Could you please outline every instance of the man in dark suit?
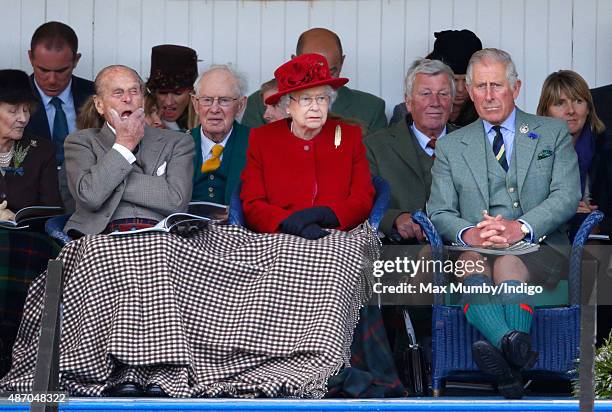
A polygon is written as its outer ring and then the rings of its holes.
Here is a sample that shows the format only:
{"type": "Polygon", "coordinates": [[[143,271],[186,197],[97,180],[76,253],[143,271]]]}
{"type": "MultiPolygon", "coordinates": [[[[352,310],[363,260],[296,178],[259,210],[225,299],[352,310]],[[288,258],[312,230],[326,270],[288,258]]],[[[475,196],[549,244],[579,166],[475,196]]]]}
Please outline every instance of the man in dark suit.
{"type": "Polygon", "coordinates": [[[372,174],[383,177],[391,186],[391,203],[382,220],[381,229],[385,236],[395,241],[412,240],[423,240],[422,233],[418,225],[412,222],[411,213],[424,207],[430,192],[431,180],[431,169],[435,155],[435,144],[437,139],[453,130],[447,124],[452,108],[452,102],[455,92],[453,72],[447,65],[438,60],[421,59],[414,62],[408,71],[405,82],[405,104],[412,116],[410,120],[406,119],[368,136],[364,141],[372,174]]]}
{"type": "Polygon", "coordinates": [[[195,142],[195,149],[192,200],[213,202],[227,205],[236,186],[240,180],[240,176],[246,162],[246,152],[250,128],[242,125],[235,120],[238,114],[244,109],[246,102],[246,82],[241,75],[227,65],[217,65],[211,67],[200,76],[195,85],[195,94],[192,98],[193,107],[198,114],[201,126],[192,129],[191,134],[195,142]]]}
{"type": "MultiPolygon", "coordinates": [[[[387,126],[387,120],[385,112],[385,101],[371,94],[343,86],[337,90],[337,97],[331,109],[332,112],[343,117],[358,120],[368,132],[372,133],[387,126]]],[[[313,28],[301,34],[296,47],[296,55],[312,53],[323,55],[327,60],[332,77],[339,77],[345,57],[339,37],[332,31],[322,28],[313,28]]],[[[250,127],[258,127],[265,124],[263,117],[265,109],[261,93],[259,90],[249,96],[245,112],[242,118],[242,123],[250,127]]]]}
{"type": "Polygon", "coordinates": [[[63,23],[57,22],[47,22],[39,27],[34,33],[31,42],[31,47],[28,54],[33,70],[31,77],[31,85],[42,106],[32,116],[25,132],[40,138],[52,139],[57,148],[56,159],[60,166],[63,162],[63,142],[67,134],[74,132],[76,128],[76,116],[85,100],[95,92],[93,82],[71,75],[76,67],[81,56],[78,52],[78,39],[73,29],[63,23]],[[56,103],[58,98],[60,102],[56,103]]]}
{"type": "Polygon", "coordinates": [[[39,109],[33,112],[24,134],[39,138],[51,139],[56,149],[56,160],[59,170],[58,174],[60,191],[67,212],[72,212],[74,208],[74,202],[67,187],[65,171],[63,167],[64,159],[64,141],[67,135],[76,131],[76,118],[83,104],[94,92],[93,82],[71,75],[81,56],[78,51],[78,39],[73,29],[64,23],[52,21],[45,23],[36,29],[31,40],[31,46],[28,52],[29,59],[33,68],[33,73],[30,77],[31,86],[39,104],[39,109]]]}

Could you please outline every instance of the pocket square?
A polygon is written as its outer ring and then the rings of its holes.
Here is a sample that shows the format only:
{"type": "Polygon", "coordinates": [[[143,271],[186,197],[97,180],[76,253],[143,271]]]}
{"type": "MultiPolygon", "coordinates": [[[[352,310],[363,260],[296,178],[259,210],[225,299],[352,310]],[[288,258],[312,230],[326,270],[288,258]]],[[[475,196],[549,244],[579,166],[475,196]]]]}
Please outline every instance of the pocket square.
{"type": "Polygon", "coordinates": [[[156,176],[160,176],[164,175],[166,170],[167,162],[164,162],[156,171],[156,176]]]}
{"type": "Polygon", "coordinates": [[[538,155],[537,159],[540,160],[541,160],[548,157],[552,156],[552,154],[553,154],[551,150],[542,150],[538,155]]]}

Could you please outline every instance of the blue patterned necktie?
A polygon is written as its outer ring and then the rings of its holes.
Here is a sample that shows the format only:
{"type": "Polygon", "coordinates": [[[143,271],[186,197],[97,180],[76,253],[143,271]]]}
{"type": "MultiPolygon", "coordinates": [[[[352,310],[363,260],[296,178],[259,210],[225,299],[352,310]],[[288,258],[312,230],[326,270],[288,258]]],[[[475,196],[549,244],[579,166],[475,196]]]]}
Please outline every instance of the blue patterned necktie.
{"type": "Polygon", "coordinates": [[[63,164],[64,158],[64,141],[69,132],[66,115],[62,107],[63,102],[57,96],[52,98],[50,102],[55,108],[55,113],[53,126],[52,137],[56,150],[56,160],[58,165],[63,164]]]}
{"type": "Polygon", "coordinates": [[[495,156],[497,160],[505,171],[508,172],[508,165],[506,157],[505,147],[502,134],[501,133],[501,126],[493,126],[492,129],[496,132],[495,137],[493,143],[493,151],[495,156]]]}

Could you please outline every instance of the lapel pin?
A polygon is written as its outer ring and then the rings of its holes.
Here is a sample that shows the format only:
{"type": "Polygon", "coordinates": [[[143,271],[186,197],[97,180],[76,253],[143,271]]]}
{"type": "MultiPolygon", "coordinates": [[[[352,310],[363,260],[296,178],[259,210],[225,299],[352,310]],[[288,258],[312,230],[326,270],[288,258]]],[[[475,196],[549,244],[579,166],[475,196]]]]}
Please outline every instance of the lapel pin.
{"type": "Polygon", "coordinates": [[[341,133],[341,129],[340,125],[337,125],[335,129],[334,145],[336,149],[340,146],[341,142],[341,137],[342,139],[341,133]]]}
{"type": "Polygon", "coordinates": [[[528,135],[529,138],[532,139],[536,139],[540,136],[539,135],[533,132],[529,132],[528,135]]]}
{"type": "Polygon", "coordinates": [[[520,127],[519,130],[522,134],[525,134],[529,132],[529,126],[523,123],[520,127]]]}

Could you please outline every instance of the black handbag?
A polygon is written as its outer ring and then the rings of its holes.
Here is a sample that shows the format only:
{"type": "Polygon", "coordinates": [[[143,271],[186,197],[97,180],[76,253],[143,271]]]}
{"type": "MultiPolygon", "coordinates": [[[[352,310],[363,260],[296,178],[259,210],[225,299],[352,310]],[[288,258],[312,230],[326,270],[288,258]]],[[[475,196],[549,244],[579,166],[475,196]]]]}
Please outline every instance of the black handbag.
{"type": "Polygon", "coordinates": [[[421,345],[417,342],[413,326],[406,309],[403,312],[407,336],[407,344],[401,352],[400,366],[400,378],[405,386],[409,396],[428,396],[430,384],[429,379],[430,375],[429,371],[430,367],[424,355],[424,351],[421,345]]]}

